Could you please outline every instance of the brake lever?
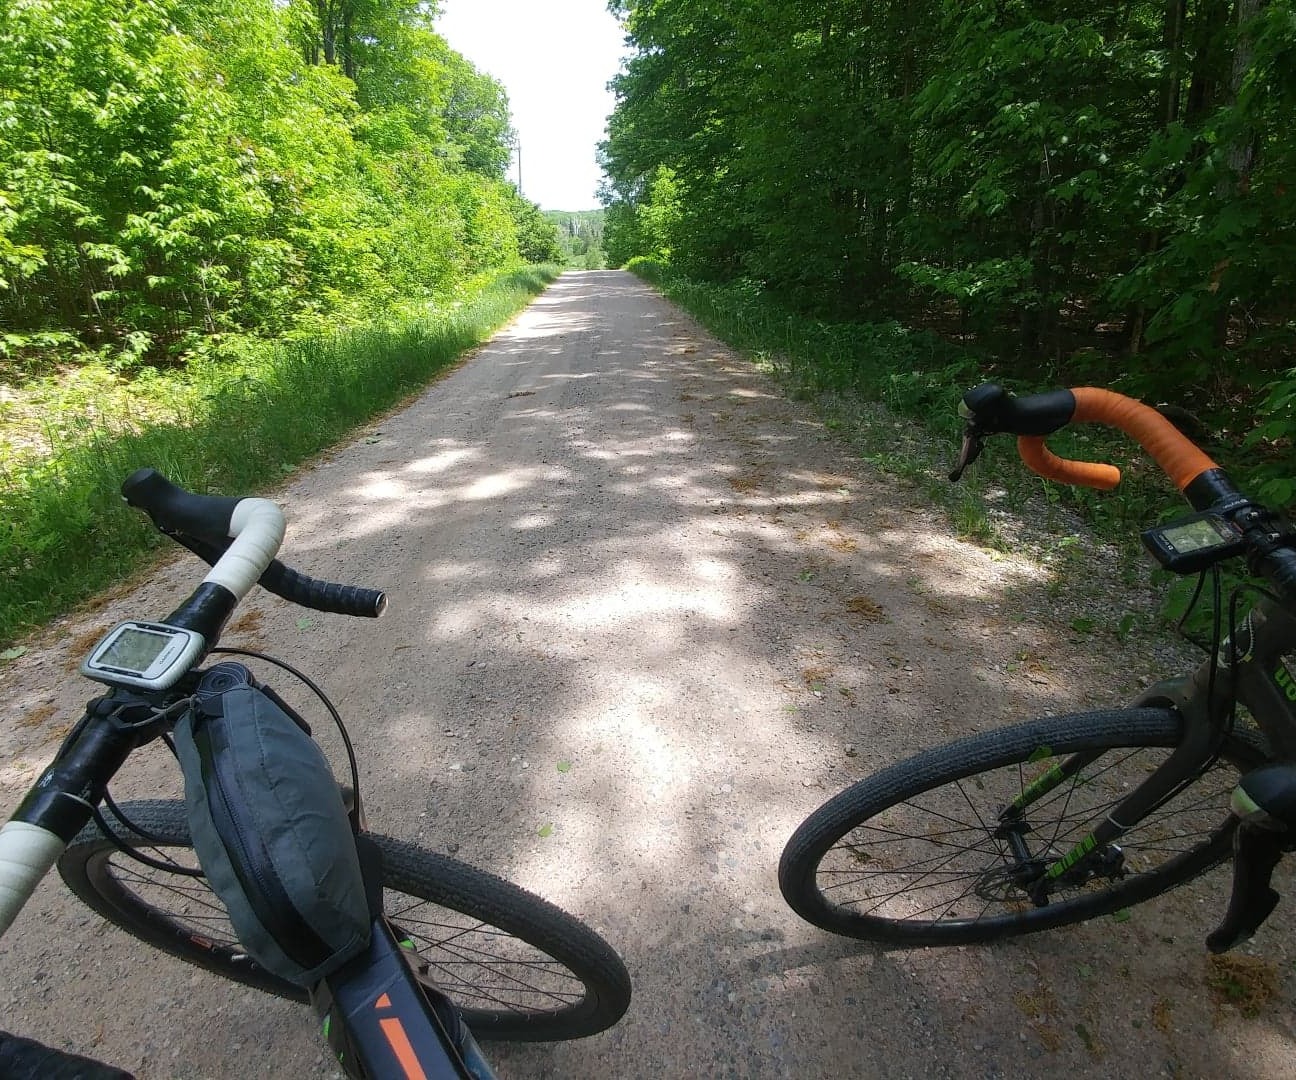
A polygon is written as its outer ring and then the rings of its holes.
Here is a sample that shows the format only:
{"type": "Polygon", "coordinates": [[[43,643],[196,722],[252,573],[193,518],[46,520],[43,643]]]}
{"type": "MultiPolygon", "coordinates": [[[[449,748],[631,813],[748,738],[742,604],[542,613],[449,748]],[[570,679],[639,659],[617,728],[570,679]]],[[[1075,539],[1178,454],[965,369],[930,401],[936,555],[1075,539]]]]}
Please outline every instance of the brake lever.
{"type": "Polygon", "coordinates": [[[1223,953],[1251,938],[1274,910],[1280,895],[1269,885],[1272,873],[1283,854],[1284,844],[1282,834],[1262,827],[1240,824],[1234,836],[1234,869],[1231,895],[1227,911],[1221,924],[1206,939],[1207,948],[1213,953],[1223,953]]]}
{"type": "Polygon", "coordinates": [[[1206,938],[1207,947],[1214,953],[1224,952],[1253,936],[1277,905],[1280,896],[1270,885],[1272,872],[1286,850],[1290,850],[1296,838],[1296,763],[1281,761],[1269,763],[1249,772],[1241,778],[1231,797],[1231,810],[1240,820],[1234,839],[1234,871],[1231,896],[1226,914],[1219,927],[1206,938]]]}
{"type": "Polygon", "coordinates": [[[984,436],[973,424],[969,423],[965,426],[962,445],[956,464],[949,474],[950,481],[955,482],[959,481],[965,469],[975,461],[981,454],[984,442],[984,436]]]}

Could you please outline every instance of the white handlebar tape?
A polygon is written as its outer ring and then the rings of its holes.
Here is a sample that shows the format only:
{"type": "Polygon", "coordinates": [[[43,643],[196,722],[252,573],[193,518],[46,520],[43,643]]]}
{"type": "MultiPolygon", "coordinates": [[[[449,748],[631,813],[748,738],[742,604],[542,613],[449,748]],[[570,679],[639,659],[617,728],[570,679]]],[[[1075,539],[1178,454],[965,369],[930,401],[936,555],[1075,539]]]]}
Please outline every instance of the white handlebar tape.
{"type": "Polygon", "coordinates": [[[55,834],[37,826],[18,821],[9,821],[0,830],[0,936],[8,929],[47,872],[52,868],[66,844],[55,834]]]}
{"type": "Polygon", "coordinates": [[[230,534],[234,541],[209,572],[204,581],[222,586],[241,600],[255,584],[275,557],[283,541],[285,530],[285,518],[279,507],[272,501],[258,498],[246,498],[238,503],[231,518],[230,534]]]}

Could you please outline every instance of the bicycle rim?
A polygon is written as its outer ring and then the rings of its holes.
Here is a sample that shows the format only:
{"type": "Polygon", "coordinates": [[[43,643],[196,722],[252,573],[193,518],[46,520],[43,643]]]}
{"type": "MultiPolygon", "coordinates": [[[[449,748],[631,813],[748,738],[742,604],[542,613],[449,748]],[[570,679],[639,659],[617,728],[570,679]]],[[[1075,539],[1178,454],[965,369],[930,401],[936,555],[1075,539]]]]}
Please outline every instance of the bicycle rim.
{"type": "MultiPolygon", "coordinates": [[[[421,978],[453,1000],[474,1033],[484,1038],[534,1040],[579,1037],[608,1027],[623,1014],[630,998],[629,979],[617,955],[591,930],[543,900],[480,870],[390,838],[369,834],[383,853],[385,911],[409,949],[409,961],[421,978]]],[[[202,879],[139,864],[91,827],[70,844],[58,868],[74,893],[102,915],[148,943],[227,978],[295,1000],[307,1001],[306,991],[265,971],[240,947],[223,905],[202,879]]],[[[128,804],[123,811],[155,840],[139,850],[176,868],[198,866],[191,847],[183,804],[175,802],[128,804]]]]}
{"type": "Polygon", "coordinates": [[[780,884],[791,906],[811,922],[841,934],[903,944],[930,945],[981,942],[1055,927],[1121,911],[1201,874],[1230,855],[1233,824],[1227,801],[1242,768],[1258,761],[1258,750],[1230,739],[1220,760],[1193,784],[1134,826],[1113,845],[1077,854],[1094,827],[1171,753],[1179,737],[1179,717],[1168,710],[1147,709],[1056,718],[980,736],[918,756],[856,785],[814,813],[788,843],[780,868],[780,884]],[[1079,751],[1102,751],[1098,758],[1072,778],[1055,783],[1045,778],[1079,751]],[[1001,813],[1027,792],[1042,790],[1024,809],[1015,840],[1001,813]],[[1041,887],[1040,874],[1072,856],[1075,865],[1041,887]]]}

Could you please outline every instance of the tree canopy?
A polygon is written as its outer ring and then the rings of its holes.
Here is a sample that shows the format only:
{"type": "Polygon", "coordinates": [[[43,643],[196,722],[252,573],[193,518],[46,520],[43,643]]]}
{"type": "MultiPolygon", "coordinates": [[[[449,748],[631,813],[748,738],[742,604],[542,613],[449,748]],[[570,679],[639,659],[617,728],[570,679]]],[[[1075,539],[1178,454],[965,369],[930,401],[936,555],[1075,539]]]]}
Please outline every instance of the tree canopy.
{"type": "Polygon", "coordinates": [[[900,312],[967,332],[1011,332],[1021,356],[1075,357],[1094,344],[1159,362],[1121,365],[1136,390],[1173,380],[1248,379],[1291,364],[1296,298],[1296,129],[1296,13],[1290,0],[1021,0],[612,0],[637,51],[615,83],[617,102],[601,152],[606,173],[606,249],[616,265],[637,254],[665,258],[676,271],[705,280],[753,279],[802,311],[852,319],[900,312]]]}
{"type": "Polygon", "coordinates": [[[280,332],[308,320],[350,318],[412,296],[444,294],[472,274],[556,251],[556,234],[504,178],[513,139],[504,89],[453,51],[431,27],[435,9],[426,3],[349,0],[3,0],[0,21],[0,355],[16,357],[53,347],[90,351],[123,361],[179,355],[216,335],[233,331],[280,332]]]}

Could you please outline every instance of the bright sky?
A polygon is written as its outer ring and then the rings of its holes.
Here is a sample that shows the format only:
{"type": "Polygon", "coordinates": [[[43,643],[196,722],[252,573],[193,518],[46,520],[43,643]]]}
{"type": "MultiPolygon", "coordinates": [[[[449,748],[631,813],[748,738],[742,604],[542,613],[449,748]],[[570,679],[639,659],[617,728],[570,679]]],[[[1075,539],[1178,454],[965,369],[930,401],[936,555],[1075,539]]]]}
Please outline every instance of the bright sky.
{"type": "MultiPolygon", "coordinates": [[[[587,210],[599,207],[596,191],[601,175],[596,162],[596,146],[605,136],[606,120],[615,103],[606,85],[618,71],[625,49],[623,32],[603,0],[439,0],[442,12],[434,25],[450,46],[505,86],[521,148],[522,194],[545,210],[587,210]]],[[[519,167],[515,156],[511,177],[516,183],[519,167]]]]}

